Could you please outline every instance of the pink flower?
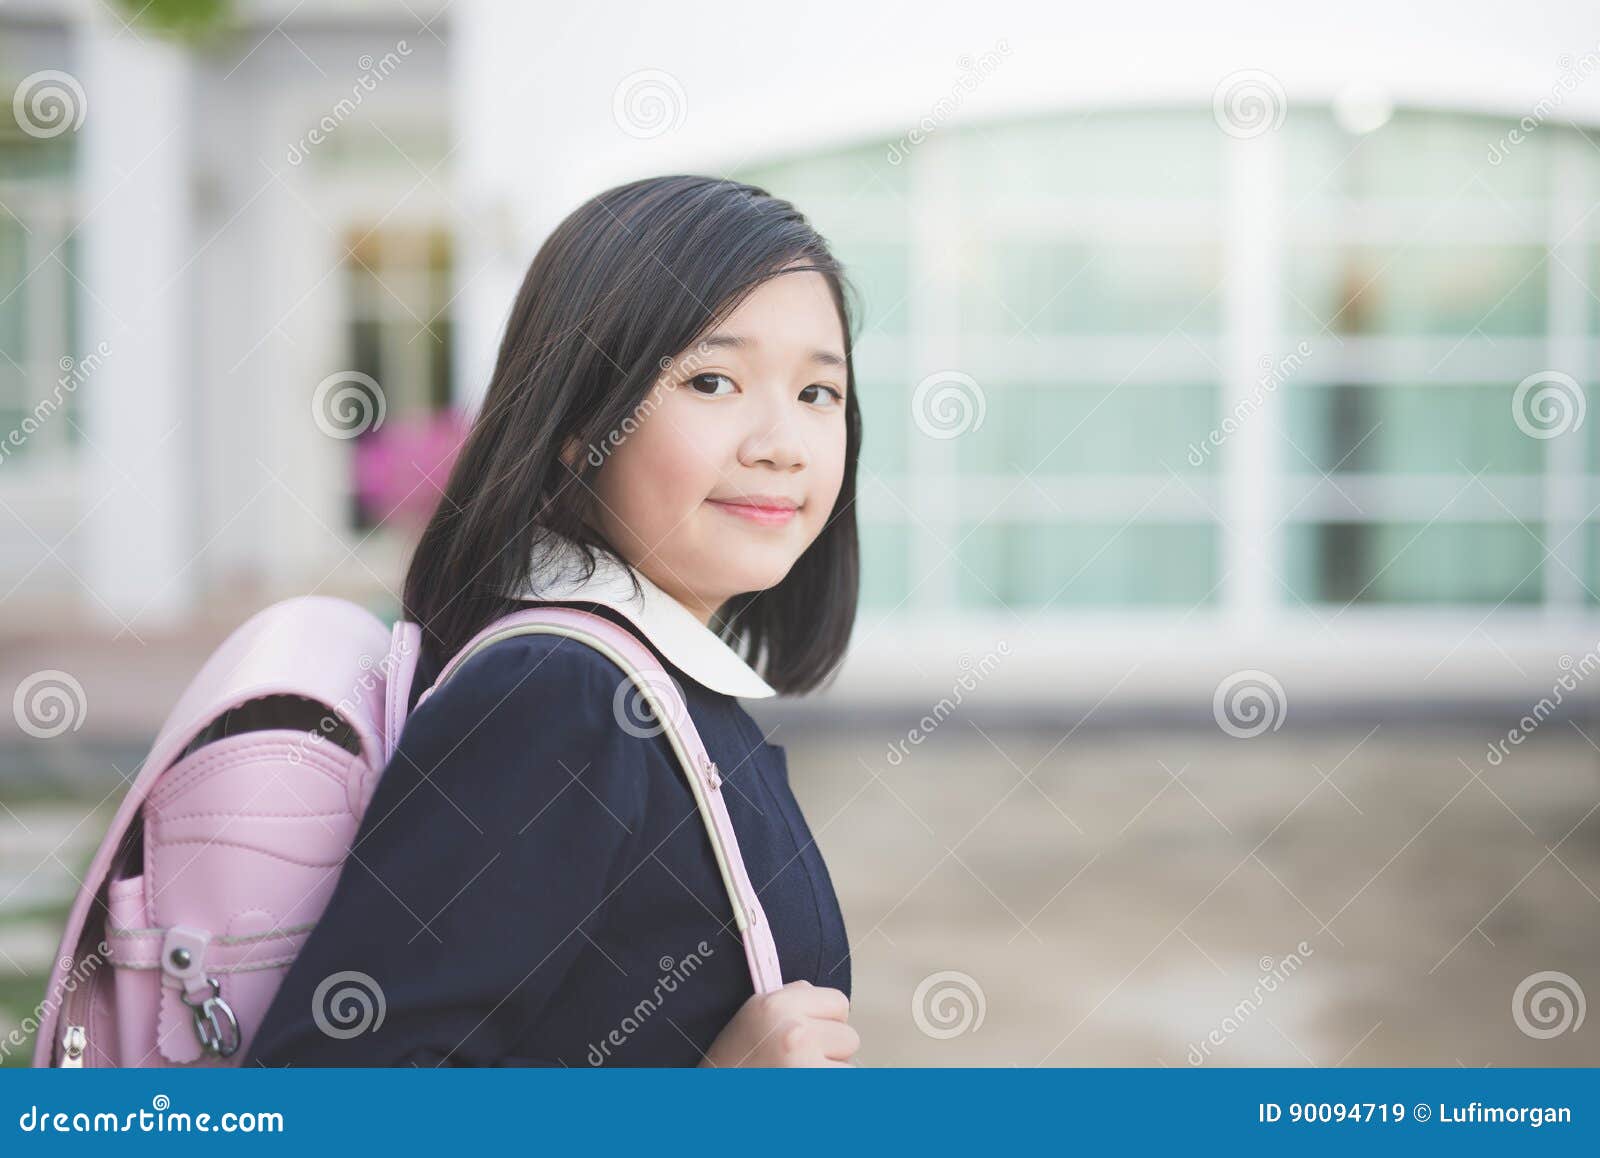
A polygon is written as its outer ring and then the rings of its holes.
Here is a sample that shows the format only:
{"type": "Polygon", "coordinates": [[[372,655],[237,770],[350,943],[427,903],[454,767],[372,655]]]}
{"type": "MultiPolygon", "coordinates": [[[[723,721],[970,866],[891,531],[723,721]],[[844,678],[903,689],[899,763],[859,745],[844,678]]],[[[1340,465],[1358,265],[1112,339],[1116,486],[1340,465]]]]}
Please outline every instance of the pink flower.
{"type": "Polygon", "coordinates": [[[374,522],[391,521],[406,527],[424,526],[438,504],[468,425],[457,411],[449,408],[432,414],[393,418],[356,440],[354,466],[356,495],[364,513],[374,522]]]}

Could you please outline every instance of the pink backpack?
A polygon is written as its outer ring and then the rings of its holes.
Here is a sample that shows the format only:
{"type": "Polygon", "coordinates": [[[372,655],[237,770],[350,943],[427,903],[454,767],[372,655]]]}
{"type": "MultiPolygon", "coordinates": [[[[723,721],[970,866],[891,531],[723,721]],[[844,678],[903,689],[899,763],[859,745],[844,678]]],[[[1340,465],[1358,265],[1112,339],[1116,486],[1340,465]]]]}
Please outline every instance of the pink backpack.
{"type": "MultiPolygon", "coordinates": [[[[287,969],[324,910],[369,801],[401,734],[420,648],[419,626],[401,620],[390,633],[372,613],[345,599],[308,595],[283,601],[257,612],[222,643],[183,692],[118,810],[71,910],[44,1002],[33,1065],[66,1067],[227,1066],[241,1063],[287,969]]],[[[756,993],[782,985],[777,953],[758,898],[747,876],[719,786],[721,781],[675,684],[646,646],[612,620],[575,609],[532,604],[484,628],[446,665],[419,705],[481,647],[516,634],[557,634],[602,652],[632,681],[685,770],[730,899],[756,993]]]]}

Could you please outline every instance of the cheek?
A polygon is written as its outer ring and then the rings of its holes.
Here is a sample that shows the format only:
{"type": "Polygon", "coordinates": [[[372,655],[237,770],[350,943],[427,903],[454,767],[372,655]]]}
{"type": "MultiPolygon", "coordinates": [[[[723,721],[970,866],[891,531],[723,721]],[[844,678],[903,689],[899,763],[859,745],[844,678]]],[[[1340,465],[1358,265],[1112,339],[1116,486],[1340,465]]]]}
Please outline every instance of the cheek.
{"type": "Polygon", "coordinates": [[[648,535],[652,531],[658,534],[673,526],[715,486],[715,474],[707,462],[705,450],[690,443],[671,423],[647,419],[617,450],[601,475],[602,484],[596,488],[605,503],[617,517],[648,535]]]}
{"type": "Polygon", "coordinates": [[[816,473],[813,485],[813,494],[822,512],[823,521],[830,516],[842,486],[846,457],[846,439],[841,425],[836,435],[825,440],[814,450],[812,464],[816,473]]]}

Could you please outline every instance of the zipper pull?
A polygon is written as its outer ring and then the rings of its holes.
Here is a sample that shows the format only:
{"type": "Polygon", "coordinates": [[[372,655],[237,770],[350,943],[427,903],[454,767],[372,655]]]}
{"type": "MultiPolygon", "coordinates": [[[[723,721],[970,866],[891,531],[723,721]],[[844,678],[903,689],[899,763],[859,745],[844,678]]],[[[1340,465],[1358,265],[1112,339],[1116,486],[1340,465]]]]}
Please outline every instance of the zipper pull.
{"type": "Polygon", "coordinates": [[[82,1025],[68,1025],[63,1035],[62,1042],[65,1055],[60,1068],[83,1068],[82,1058],[87,1046],[87,1039],[85,1029],[82,1025]]]}

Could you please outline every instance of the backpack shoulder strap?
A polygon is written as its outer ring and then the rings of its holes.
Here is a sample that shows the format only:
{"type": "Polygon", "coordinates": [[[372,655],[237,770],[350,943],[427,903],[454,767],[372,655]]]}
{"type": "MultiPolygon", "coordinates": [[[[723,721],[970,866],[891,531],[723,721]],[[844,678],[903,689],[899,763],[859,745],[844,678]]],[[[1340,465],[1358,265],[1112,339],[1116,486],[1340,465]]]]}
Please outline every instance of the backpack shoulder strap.
{"type": "Polygon", "coordinates": [[[401,619],[393,625],[388,662],[389,668],[385,682],[385,716],[383,734],[383,764],[385,768],[392,758],[407,716],[411,690],[420,658],[421,644],[421,630],[416,623],[401,619]]]}
{"type": "MultiPolygon", "coordinates": [[[[707,833],[743,942],[754,989],[760,994],[783,986],[777,951],[760,901],[749,880],[722,793],[720,775],[694,724],[681,693],[653,653],[628,630],[602,616],[577,609],[534,604],[502,618],[474,636],[443,668],[437,680],[418,698],[418,706],[478,651],[493,643],[516,635],[551,634],[572,639],[601,653],[623,671],[655,715],[683,769],[707,833]]],[[[420,636],[417,625],[401,621],[395,628],[394,643],[397,650],[404,642],[410,649],[409,668],[402,659],[389,675],[389,750],[391,754],[404,720],[420,636]]]]}

